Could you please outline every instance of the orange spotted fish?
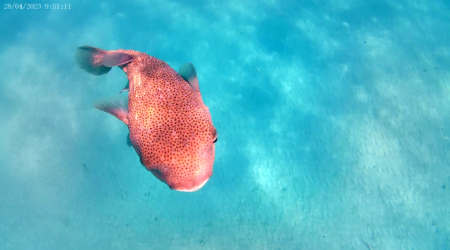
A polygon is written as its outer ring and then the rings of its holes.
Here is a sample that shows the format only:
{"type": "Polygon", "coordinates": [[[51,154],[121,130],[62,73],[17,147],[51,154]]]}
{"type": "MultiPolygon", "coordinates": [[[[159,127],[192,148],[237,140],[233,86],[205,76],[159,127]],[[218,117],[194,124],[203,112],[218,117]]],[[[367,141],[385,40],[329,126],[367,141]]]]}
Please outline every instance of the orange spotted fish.
{"type": "Polygon", "coordinates": [[[217,139],[217,133],[212,121],[208,107],[203,103],[194,66],[190,63],[181,67],[178,73],[165,62],[144,53],[128,50],[107,51],[88,46],[78,47],[75,59],[80,68],[94,75],[100,75],[108,73],[112,67],[118,66],[127,74],[128,84],[124,90],[129,90],[128,101],[119,99],[98,103],[94,106],[98,109],[107,112],[125,123],[129,129],[129,140],[140,158],[141,163],[159,179],[167,184],[171,189],[180,191],[193,192],[204,186],[212,174],[215,152],[215,143],[217,139]]]}

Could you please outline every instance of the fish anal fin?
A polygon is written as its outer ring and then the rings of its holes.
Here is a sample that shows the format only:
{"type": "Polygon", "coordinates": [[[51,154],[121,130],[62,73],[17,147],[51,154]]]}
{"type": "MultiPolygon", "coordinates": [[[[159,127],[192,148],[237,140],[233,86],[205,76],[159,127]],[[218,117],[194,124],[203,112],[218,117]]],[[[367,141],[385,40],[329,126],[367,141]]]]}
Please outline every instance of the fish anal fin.
{"type": "Polygon", "coordinates": [[[97,109],[101,110],[114,116],[125,123],[127,126],[128,124],[128,98],[110,98],[112,99],[97,102],[94,106],[97,109]]]}
{"type": "Polygon", "coordinates": [[[131,140],[130,135],[128,132],[127,139],[127,145],[130,147],[132,147],[132,143],[131,140]]]}
{"type": "Polygon", "coordinates": [[[181,75],[183,79],[186,80],[194,91],[200,91],[197,76],[196,71],[192,63],[187,63],[180,67],[179,71],[180,77],[181,75]]]}
{"type": "Polygon", "coordinates": [[[121,93],[125,91],[129,91],[129,82],[128,80],[127,85],[118,93],[121,93]]]}

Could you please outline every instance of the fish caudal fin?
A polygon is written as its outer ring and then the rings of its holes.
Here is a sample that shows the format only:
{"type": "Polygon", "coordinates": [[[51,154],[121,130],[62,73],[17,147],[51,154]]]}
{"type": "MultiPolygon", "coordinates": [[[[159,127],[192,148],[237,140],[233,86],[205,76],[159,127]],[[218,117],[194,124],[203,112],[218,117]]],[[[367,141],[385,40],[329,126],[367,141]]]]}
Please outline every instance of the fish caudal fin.
{"type": "Polygon", "coordinates": [[[97,109],[101,110],[114,116],[125,123],[127,126],[128,124],[128,98],[126,97],[118,97],[120,98],[109,99],[109,100],[97,102],[94,107],[97,109]]]}
{"type": "Polygon", "coordinates": [[[192,63],[188,63],[179,68],[179,73],[183,79],[188,82],[192,89],[196,91],[200,91],[197,76],[196,71],[192,63]]]}
{"type": "Polygon", "coordinates": [[[82,46],[77,48],[75,59],[79,67],[84,70],[94,75],[100,75],[108,73],[111,69],[111,67],[104,66],[102,62],[103,58],[107,52],[107,51],[92,47],[88,46],[82,46]]]}
{"type": "Polygon", "coordinates": [[[96,75],[100,75],[108,73],[111,69],[111,67],[125,64],[133,60],[132,56],[124,53],[118,52],[109,52],[104,50],[89,46],[82,46],[77,48],[75,59],[79,67],[89,73],[96,75]]]}

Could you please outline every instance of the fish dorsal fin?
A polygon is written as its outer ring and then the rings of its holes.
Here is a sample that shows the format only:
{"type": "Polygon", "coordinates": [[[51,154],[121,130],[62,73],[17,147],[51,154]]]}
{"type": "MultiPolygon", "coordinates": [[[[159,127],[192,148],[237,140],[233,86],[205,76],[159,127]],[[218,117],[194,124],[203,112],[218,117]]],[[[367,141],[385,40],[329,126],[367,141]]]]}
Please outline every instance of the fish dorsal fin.
{"type": "Polygon", "coordinates": [[[128,97],[125,97],[121,96],[123,97],[110,98],[112,99],[97,102],[94,106],[97,109],[101,110],[114,116],[128,125],[128,97]]]}
{"type": "Polygon", "coordinates": [[[107,67],[112,67],[122,65],[127,63],[133,60],[133,56],[130,55],[125,53],[119,52],[108,52],[103,56],[102,63],[103,65],[107,67]]]}
{"type": "Polygon", "coordinates": [[[192,89],[196,91],[200,91],[197,76],[196,71],[192,63],[186,63],[188,64],[184,64],[179,70],[179,74],[183,77],[182,78],[188,82],[192,89]]]}

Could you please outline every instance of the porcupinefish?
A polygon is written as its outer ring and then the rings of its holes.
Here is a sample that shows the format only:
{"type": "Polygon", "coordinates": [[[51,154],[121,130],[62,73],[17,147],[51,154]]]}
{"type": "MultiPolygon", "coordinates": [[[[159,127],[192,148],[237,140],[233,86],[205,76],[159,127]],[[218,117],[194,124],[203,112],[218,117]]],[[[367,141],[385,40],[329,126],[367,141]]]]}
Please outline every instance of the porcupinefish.
{"type": "Polygon", "coordinates": [[[122,50],[108,51],[88,46],[82,46],[77,49],[75,59],[80,68],[94,75],[100,75],[108,73],[112,67],[118,66],[127,74],[128,83],[124,90],[128,90],[128,98],[124,100],[120,98],[97,103],[95,107],[112,115],[125,123],[129,129],[129,141],[140,158],[141,163],[159,179],[164,182],[173,190],[191,192],[198,190],[208,181],[212,174],[215,152],[215,143],[217,139],[217,131],[213,125],[208,106],[204,105],[200,91],[195,68],[191,63],[182,66],[178,73],[165,62],[149,55],[131,50],[122,50]]]}

